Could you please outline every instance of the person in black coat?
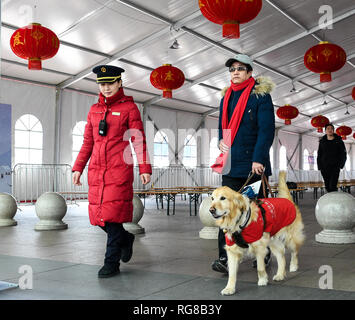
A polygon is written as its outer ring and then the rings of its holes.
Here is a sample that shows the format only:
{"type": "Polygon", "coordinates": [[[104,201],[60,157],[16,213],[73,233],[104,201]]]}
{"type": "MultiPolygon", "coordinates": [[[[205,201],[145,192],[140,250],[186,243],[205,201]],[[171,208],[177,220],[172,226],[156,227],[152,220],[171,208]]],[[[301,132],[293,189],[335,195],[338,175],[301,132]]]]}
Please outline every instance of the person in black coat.
{"type": "Polygon", "coordinates": [[[340,170],[344,167],[347,157],[346,149],[344,143],[339,135],[334,132],[334,126],[331,124],[327,124],[325,128],[326,135],[321,138],[319,144],[317,159],[318,170],[320,170],[324,180],[325,186],[327,192],[337,191],[337,185],[339,177],[340,170]]]}

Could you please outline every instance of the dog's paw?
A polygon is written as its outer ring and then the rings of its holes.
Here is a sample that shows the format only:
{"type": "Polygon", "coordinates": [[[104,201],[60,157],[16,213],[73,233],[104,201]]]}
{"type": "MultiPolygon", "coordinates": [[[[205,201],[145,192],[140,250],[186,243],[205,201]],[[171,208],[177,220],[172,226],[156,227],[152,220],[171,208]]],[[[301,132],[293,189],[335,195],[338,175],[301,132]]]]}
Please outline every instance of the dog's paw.
{"type": "Polygon", "coordinates": [[[292,272],[296,272],[298,269],[298,265],[290,265],[289,271],[292,272]]]}
{"type": "Polygon", "coordinates": [[[231,288],[225,287],[221,292],[222,295],[233,295],[235,292],[235,288],[231,288]]]}
{"type": "Polygon", "coordinates": [[[268,283],[268,279],[266,278],[260,278],[258,281],[258,286],[266,286],[268,283]]]}
{"type": "Polygon", "coordinates": [[[285,277],[284,275],[280,275],[276,274],[273,278],[274,281],[283,281],[285,277]]]}

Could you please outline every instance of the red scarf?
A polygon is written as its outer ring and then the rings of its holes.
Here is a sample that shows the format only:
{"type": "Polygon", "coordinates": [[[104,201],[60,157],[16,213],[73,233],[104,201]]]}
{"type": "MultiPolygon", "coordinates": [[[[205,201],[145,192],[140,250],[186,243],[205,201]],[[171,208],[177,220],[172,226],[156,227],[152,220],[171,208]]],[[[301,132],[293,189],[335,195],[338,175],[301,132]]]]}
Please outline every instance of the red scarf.
{"type": "MultiPolygon", "coordinates": [[[[223,105],[222,122],[222,130],[223,140],[226,145],[231,148],[242,118],[252,89],[255,83],[255,79],[251,77],[245,81],[240,84],[235,84],[231,82],[231,85],[226,92],[224,99],[223,105]],[[232,91],[237,91],[245,89],[238,100],[237,104],[234,110],[233,114],[229,123],[228,122],[228,104],[230,96],[232,91]]],[[[229,152],[221,153],[216,160],[215,164],[211,166],[212,170],[216,172],[221,174],[224,166],[227,161],[229,152]]]]}

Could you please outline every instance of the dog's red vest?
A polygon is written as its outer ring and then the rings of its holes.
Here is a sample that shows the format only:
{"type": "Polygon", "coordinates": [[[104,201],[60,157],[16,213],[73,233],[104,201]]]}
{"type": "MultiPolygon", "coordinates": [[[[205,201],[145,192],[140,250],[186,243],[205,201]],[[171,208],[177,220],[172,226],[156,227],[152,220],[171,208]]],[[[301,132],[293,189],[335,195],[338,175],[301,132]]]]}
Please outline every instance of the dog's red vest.
{"type": "MultiPolygon", "coordinates": [[[[294,205],[290,200],[283,198],[268,198],[266,199],[259,199],[263,202],[262,206],[265,211],[265,216],[266,224],[264,229],[264,222],[260,209],[258,213],[258,217],[256,221],[252,221],[241,233],[242,236],[247,243],[252,243],[258,240],[263,236],[263,232],[269,232],[271,237],[283,228],[291,224],[295,220],[296,214],[296,209],[294,205]]],[[[226,244],[230,246],[236,242],[230,240],[226,233],[226,244]]]]}

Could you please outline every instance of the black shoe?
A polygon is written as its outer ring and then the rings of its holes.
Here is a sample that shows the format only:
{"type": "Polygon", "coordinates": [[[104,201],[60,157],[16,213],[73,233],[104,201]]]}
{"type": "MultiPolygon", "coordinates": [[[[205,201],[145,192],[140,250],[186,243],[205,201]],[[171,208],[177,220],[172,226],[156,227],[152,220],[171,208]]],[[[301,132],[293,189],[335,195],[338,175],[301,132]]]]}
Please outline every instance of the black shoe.
{"type": "Polygon", "coordinates": [[[122,262],[128,263],[127,262],[131,259],[133,252],[133,244],[135,237],[133,234],[129,233],[128,238],[129,238],[127,246],[121,248],[121,258],[122,262]]]}
{"type": "MultiPolygon", "coordinates": [[[[268,253],[266,255],[264,259],[265,267],[268,267],[270,265],[271,259],[271,251],[268,247],[267,250],[268,248],[268,253]]],[[[252,266],[253,268],[257,268],[257,260],[255,260],[257,259],[253,260],[252,266]]]]}
{"type": "Polygon", "coordinates": [[[214,261],[211,266],[214,271],[223,273],[228,274],[228,267],[227,258],[221,258],[214,261]]]}
{"type": "Polygon", "coordinates": [[[101,278],[108,278],[113,276],[119,273],[120,273],[119,265],[112,265],[106,264],[99,270],[98,275],[98,277],[101,278]]]}

